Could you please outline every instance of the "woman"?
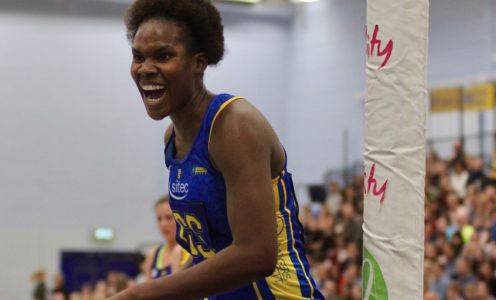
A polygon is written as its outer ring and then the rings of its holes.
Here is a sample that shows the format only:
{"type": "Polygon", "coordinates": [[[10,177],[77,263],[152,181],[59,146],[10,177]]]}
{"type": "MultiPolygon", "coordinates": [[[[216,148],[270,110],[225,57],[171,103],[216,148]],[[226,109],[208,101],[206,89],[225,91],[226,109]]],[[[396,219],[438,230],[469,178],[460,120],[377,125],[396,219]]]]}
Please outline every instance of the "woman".
{"type": "Polygon", "coordinates": [[[169,196],[167,195],[160,198],[155,204],[155,213],[158,227],[166,242],[156,246],[146,253],[145,261],[146,279],[148,280],[158,278],[162,276],[166,276],[176,272],[188,261],[189,255],[175,240],[176,226],[171,208],[169,204],[169,196]]]}
{"type": "Polygon", "coordinates": [[[45,300],[47,299],[47,295],[46,278],[46,274],[45,270],[41,269],[36,271],[30,277],[31,281],[35,282],[35,287],[32,293],[33,300],[45,300]]]}
{"type": "Polygon", "coordinates": [[[298,207],[294,196],[292,180],[286,169],[286,154],[275,133],[263,115],[245,99],[227,94],[214,94],[206,89],[202,79],[206,66],[217,64],[222,59],[224,48],[223,28],[219,13],[209,0],[137,0],[128,10],[126,22],[133,53],[131,73],[141,95],[148,114],[152,119],[159,120],[169,116],[172,122],[165,134],[165,148],[166,164],[170,172],[169,185],[170,203],[178,228],[175,239],[193,255],[193,266],[167,277],[143,283],[125,291],[113,299],[190,299],[206,297],[213,299],[323,299],[311,278],[304,252],[303,231],[298,219],[298,207]]]}

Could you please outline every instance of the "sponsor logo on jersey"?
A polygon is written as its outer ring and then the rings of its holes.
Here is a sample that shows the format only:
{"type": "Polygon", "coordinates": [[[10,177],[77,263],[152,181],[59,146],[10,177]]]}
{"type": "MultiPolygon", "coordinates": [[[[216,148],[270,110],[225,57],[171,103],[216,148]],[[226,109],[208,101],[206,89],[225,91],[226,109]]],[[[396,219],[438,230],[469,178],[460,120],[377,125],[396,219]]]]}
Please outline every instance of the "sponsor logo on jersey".
{"type": "Polygon", "coordinates": [[[181,169],[178,169],[177,175],[177,179],[174,181],[170,182],[169,191],[170,196],[176,200],[180,200],[185,199],[189,191],[189,185],[188,183],[184,183],[180,181],[181,177],[181,169]]]}
{"type": "Polygon", "coordinates": [[[207,169],[204,167],[194,167],[193,169],[193,173],[196,175],[200,175],[207,174],[207,169]]]}
{"type": "Polygon", "coordinates": [[[175,181],[170,183],[170,187],[169,190],[170,196],[177,200],[180,200],[185,199],[189,191],[189,187],[188,183],[183,183],[178,180],[175,181]]]}

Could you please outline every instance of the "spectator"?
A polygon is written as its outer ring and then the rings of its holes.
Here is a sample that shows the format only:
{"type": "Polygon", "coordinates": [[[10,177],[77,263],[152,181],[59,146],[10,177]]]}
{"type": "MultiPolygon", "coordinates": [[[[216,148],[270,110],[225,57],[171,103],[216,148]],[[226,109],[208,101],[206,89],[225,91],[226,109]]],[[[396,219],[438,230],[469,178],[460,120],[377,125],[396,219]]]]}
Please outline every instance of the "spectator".
{"type": "Polygon", "coordinates": [[[483,166],[483,162],[481,157],[474,157],[469,163],[469,168],[468,172],[467,185],[472,185],[477,187],[480,188],[484,187],[487,183],[487,178],[484,172],[483,166]]]}
{"type": "Polygon", "coordinates": [[[328,184],[328,192],[326,200],[326,204],[330,212],[335,215],[339,212],[342,201],[342,197],[339,185],[336,181],[330,181],[328,184]]]}
{"type": "Polygon", "coordinates": [[[493,209],[492,213],[491,214],[491,228],[490,226],[491,234],[491,240],[492,242],[496,242],[496,209],[493,209]]]}
{"type": "MultiPolygon", "coordinates": [[[[63,296],[63,300],[69,300],[69,294],[68,290],[65,285],[65,280],[63,275],[59,273],[54,275],[53,279],[53,283],[52,296],[56,294],[62,294],[63,296]]],[[[60,295],[56,297],[60,298],[60,295]]]]}
{"type": "Polygon", "coordinates": [[[100,280],[96,282],[93,294],[93,299],[96,300],[102,300],[106,299],[109,295],[107,292],[107,284],[104,280],[100,280]]]}
{"type": "Polygon", "coordinates": [[[489,260],[485,260],[485,261],[481,263],[478,269],[478,278],[479,278],[481,282],[485,283],[485,287],[489,289],[489,293],[493,295],[493,296],[496,295],[496,275],[493,267],[490,261],[489,260]]]}
{"type": "Polygon", "coordinates": [[[456,219],[457,227],[460,233],[463,243],[467,243],[470,241],[471,237],[475,230],[473,226],[469,223],[469,213],[467,208],[465,207],[458,207],[456,211],[456,219]]]}
{"type": "Polygon", "coordinates": [[[33,291],[32,296],[34,300],[47,300],[47,290],[45,280],[46,282],[46,272],[42,269],[40,269],[32,274],[31,277],[31,281],[35,281],[35,287],[33,291]]]}
{"type": "Polygon", "coordinates": [[[496,297],[490,295],[487,283],[485,282],[479,282],[476,287],[475,295],[475,299],[479,300],[496,300],[496,297]]]}
{"type": "Polygon", "coordinates": [[[429,286],[428,287],[431,291],[435,292],[441,299],[445,299],[447,289],[450,283],[450,279],[448,275],[446,274],[445,274],[443,265],[438,262],[434,262],[432,266],[432,277],[428,282],[429,286]]]}
{"type": "Polygon", "coordinates": [[[463,198],[465,197],[467,193],[466,188],[467,181],[469,175],[466,169],[465,162],[464,160],[455,160],[454,163],[453,167],[453,171],[450,176],[450,181],[451,185],[459,197],[463,198]]]}
{"type": "Polygon", "coordinates": [[[457,142],[453,144],[453,155],[449,162],[450,167],[451,166],[454,166],[456,162],[461,161],[466,161],[466,156],[465,156],[462,142],[457,142]]]}
{"type": "Polygon", "coordinates": [[[92,300],[93,296],[93,288],[91,283],[84,283],[82,286],[81,290],[80,299],[83,300],[92,300]]]}
{"type": "Polygon", "coordinates": [[[71,294],[70,292],[69,299],[72,300],[81,300],[81,296],[79,292],[72,292],[71,294]]]}
{"type": "Polygon", "coordinates": [[[453,283],[448,286],[448,287],[446,295],[446,300],[463,300],[461,290],[461,288],[458,284],[454,283],[453,283]]]}
{"type": "Polygon", "coordinates": [[[440,299],[438,295],[435,292],[431,291],[427,291],[424,296],[424,300],[438,300],[440,299]]]}
{"type": "Polygon", "coordinates": [[[54,292],[56,293],[52,293],[52,297],[51,300],[66,300],[66,295],[62,292],[54,292]]]}
{"type": "Polygon", "coordinates": [[[464,299],[467,300],[477,300],[476,297],[477,285],[474,281],[474,283],[470,283],[465,286],[463,294],[464,294],[464,299]]]}
{"type": "Polygon", "coordinates": [[[456,283],[461,287],[462,291],[465,291],[465,288],[470,284],[474,284],[477,280],[471,273],[470,266],[466,258],[462,257],[457,260],[456,265],[456,272],[454,278],[456,283]]]}
{"type": "Polygon", "coordinates": [[[344,202],[341,208],[341,217],[336,226],[336,233],[341,236],[345,243],[353,242],[361,247],[362,245],[362,239],[363,233],[361,224],[355,215],[355,211],[352,202],[344,202]]]}

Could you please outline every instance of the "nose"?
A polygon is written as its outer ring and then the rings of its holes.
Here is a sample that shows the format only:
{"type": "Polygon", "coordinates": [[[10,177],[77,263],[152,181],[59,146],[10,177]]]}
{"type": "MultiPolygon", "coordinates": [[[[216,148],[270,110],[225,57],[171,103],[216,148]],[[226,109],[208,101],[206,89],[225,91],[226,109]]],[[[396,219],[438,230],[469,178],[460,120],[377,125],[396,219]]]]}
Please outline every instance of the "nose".
{"type": "Polygon", "coordinates": [[[150,60],[146,59],[141,65],[138,70],[138,74],[142,76],[149,76],[153,75],[157,73],[157,69],[155,65],[150,60]]]}

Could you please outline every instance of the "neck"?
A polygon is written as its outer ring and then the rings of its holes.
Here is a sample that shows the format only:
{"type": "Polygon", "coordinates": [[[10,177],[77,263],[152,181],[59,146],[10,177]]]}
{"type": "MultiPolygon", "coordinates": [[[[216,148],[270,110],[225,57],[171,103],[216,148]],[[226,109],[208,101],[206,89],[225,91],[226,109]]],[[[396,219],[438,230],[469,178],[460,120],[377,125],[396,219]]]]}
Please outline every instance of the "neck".
{"type": "Polygon", "coordinates": [[[172,251],[173,249],[177,244],[176,240],[174,239],[166,239],[167,245],[167,251],[172,251]]]}
{"type": "Polygon", "coordinates": [[[170,115],[170,117],[175,128],[176,135],[182,139],[187,140],[193,140],[201,125],[205,113],[210,102],[214,95],[207,90],[203,84],[202,84],[201,88],[196,91],[188,101],[185,101],[182,110],[170,115]]]}

